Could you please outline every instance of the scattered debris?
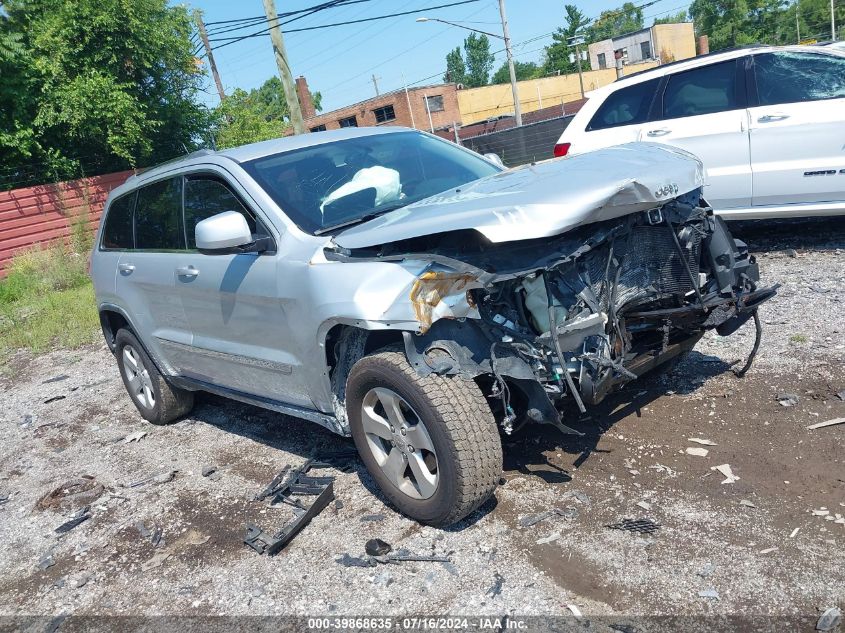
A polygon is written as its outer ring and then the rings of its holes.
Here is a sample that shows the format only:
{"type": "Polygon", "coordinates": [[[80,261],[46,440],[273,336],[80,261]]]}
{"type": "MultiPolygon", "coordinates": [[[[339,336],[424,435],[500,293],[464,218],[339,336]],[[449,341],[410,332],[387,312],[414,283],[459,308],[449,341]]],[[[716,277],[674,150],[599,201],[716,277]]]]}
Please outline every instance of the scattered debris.
{"type": "Polygon", "coordinates": [[[790,533],[789,538],[794,538],[798,533],[800,529],[800,527],[798,528],[796,528],[790,533]]]}
{"type": "Polygon", "coordinates": [[[607,528],[628,531],[633,533],[646,534],[652,534],[659,530],[661,525],[648,518],[640,519],[636,519],[625,518],[622,522],[614,524],[606,525],[607,528]]]}
{"type": "Polygon", "coordinates": [[[761,550],[760,550],[759,554],[763,555],[771,553],[778,550],[778,548],[776,547],[772,547],[761,550]]]}
{"type": "Polygon", "coordinates": [[[150,476],[142,480],[128,484],[128,488],[136,488],[150,483],[159,484],[171,482],[179,470],[168,470],[150,476]]]}
{"type": "Polygon", "coordinates": [[[739,500],[739,504],[746,507],[752,508],[756,508],[756,505],[752,502],[748,500],[739,500]]]}
{"type": "Polygon", "coordinates": [[[718,592],[713,588],[709,588],[698,592],[698,596],[704,598],[719,600],[720,598],[718,592]]]}
{"type": "Polygon", "coordinates": [[[162,547],[164,544],[162,537],[163,533],[163,527],[156,527],[151,536],[150,539],[151,544],[156,548],[162,547]]]}
{"type": "Polygon", "coordinates": [[[712,446],[718,445],[714,442],[708,439],[696,438],[689,438],[689,440],[688,441],[699,444],[703,445],[712,446]]]}
{"type": "Polygon", "coordinates": [[[795,405],[799,403],[800,399],[798,395],[790,393],[779,393],[776,399],[781,406],[786,407],[790,407],[795,405]]]}
{"type": "Polygon", "coordinates": [[[677,477],[678,472],[671,468],[659,463],[648,467],[657,471],[666,473],[670,477],[677,477]]]}
{"type": "Polygon", "coordinates": [[[217,472],[218,470],[217,466],[213,465],[208,466],[203,466],[201,473],[202,477],[208,477],[213,474],[217,472]]]}
{"type": "Polygon", "coordinates": [[[344,553],[341,557],[336,559],[336,562],[346,567],[359,567],[366,568],[373,567],[377,564],[376,561],[371,558],[354,557],[347,553],[344,553]]]}
{"type": "Polygon", "coordinates": [[[550,543],[555,541],[561,538],[561,532],[557,531],[545,537],[538,539],[536,543],[541,545],[550,543]]]}
{"type": "Polygon", "coordinates": [[[826,516],[830,514],[830,511],[826,508],[823,507],[817,510],[812,510],[812,515],[815,516],[826,516]]]}
{"type": "Polygon", "coordinates": [[[636,505],[641,508],[648,511],[652,507],[650,503],[644,501],[640,501],[635,504],[636,505]]]}
{"type": "Polygon", "coordinates": [[[845,401],[845,390],[844,390],[837,392],[836,397],[841,401],[845,401]]]}
{"type": "Polygon", "coordinates": [[[579,502],[585,505],[591,505],[591,500],[587,494],[579,490],[574,490],[568,492],[564,494],[564,498],[570,496],[574,498],[579,502]]]}
{"type": "Polygon", "coordinates": [[[383,514],[370,514],[366,515],[363,515],[360,519],[361,522],[376,522],[385,520],[386,516],[383,514]]]}
{"type": "Polygon", "coordinates": [[[826,609],[818,620],[815,628],[819,631],[830,631],[839,626],[842,618],[841,610],[837,607],[831,607],[826,609]]]}
{"type": "Polygon", "coordinates": [[[83,572],[80,576],[76,578],[73,584],[74,588],[78,589],[83,587],[89,582],[93,575],[87,572],[83,572]]]}
{"type": "Polygon", "coordinates": [[[39,561],[38,566],[41,570],[45,570],[55,565],[55,561],[52,555],[52,551],[48,551],[39,561]]]}
{"type": "Polygon", "coordinates": [[[569,520],[571,520],[577,517],[578,513],[577,509],[573,508],[559,509],[561,508],[554,508],[536,515],[530,515],[519,520],[520,525],[523,527],[529,527],[554,516],[559,516],[569,520]]]}
{"type": "Polygon", "coordinates": [[[42,402],[45,404],[47,404],[65,399],[67,395],[59,395],[48,398],[42,402]]]}
{"type": "Polygon", "coordinates": [[[583,616],[582,612],[580,610],[576,605],[572,604],[566,604],[567,607],[573,615],[575,617],[580,620],[583,616]]]}
{"type": "Polygon", "coordinates": [[[169,558],[171,554],[166,551],[159,551],[153,555],[150,559],[141,564],[142,570],[146,571],[160,567],[165,560],[169,558]]]}
{"type": "Polygon", "coordinates": [[[327,464],[310,459],[300,467],[292,470],[287,466],[272,480],[276,485],[268,488],[260,494],[261,499],[272,496],[271,504],[286,504],[293,508],[294,518],[273,535],[267,534],[256,526],[248,525],[244,543],[260,554],[274,555],[282,549],[317,515],[334,499],[333,483],[335,478],[330,476],[315,477],[307,474],[310,470],[331,467],[327,464]],[[310,506],[304,506],[298,498],[302,496],[316,497],[310,506]]]}
{"type": "Polygon", "coordinates": [[[787,257],[792,258],[796,258],[797,256],[797,251],[794,249],[789,248],[784,251],[784,252],[787,257]]]}
{"type": "Polygon", "coordinates": [[[48,379],[43,381],[41,384],[47,384],[54,383],[66,380],[71,376],[68,375],[60,375],[48,379]]]}
{"type": "Polygon", "coordinates": [[[143,437],[147,435],[147,431],[134,431],[125,437],[122,441],[124,443],[128,443],[140,441],[143,437]]]}
{"type": "Polygon", "coordinates": [[[807,429],[811,430],[845,423],[845,417],[841,418],[837,418],[813,424],[806,427],[807,429]]]}
{"type": "Polygon", "coordinates": [[[497,572],[494,575],[494,584],[486,591],[486,595],[493,597],[500,595],[502,591],[503,585],[505,581],[504,577],[497,572]]]}
{"type": "Polygon", "coordinates": [[[79,510],[67,521],[59,526],[55,530],[55,534],[65,534],[90,518],[91,518],[90,510],[90,506],[85,506],[79,510]]]}
{"type": "Polygon", "coordinates": [[[687,447],[685,453],[692,456],[706,457],[709,453],[708,449],[695,447],[687,447]]]}
{"type": "Polygon", "coordinates": [[[151,534],[150,530],[146,527],[142,521],[136,521],[133,525],[139,533],[141,537],[145,539],[150,538],[151,534]]]}
{"type": "Polygon", "coordinates": [[[104,487],[95,480],[93,476],[84,475],[80,478],[66,481],[40,499],[36,504],[36,508],[41,510],[54,509],[60,509],[69,510],[90,505],[104,493],[104,487]]]}
{"type": "Polygon", "coordinates": [[[343,508],[344,506],[343,502],[339,499],[336,499],[334,505],[336,510],[339,510],[343,508]]]}
{"type": "Polygon", "coordinates": [[[731,484],[740,479],[738,476],[734,475],[729,464],[722,464],[722,465],[711,467],[711,470],[715,470],[721,473],[721,474],[727,478],[720,483],[724,484],[731,484]]]}
{"type": "Polygon", "coordinates": [[[196,546],[202,545],[206,543],[211,539],[210,535],[204,535],[196,530],[190,530],[187,535],[185,542],[189,545],[196,546]]]}
{"type": "Polygon", "coordinates": [[[708,562],[697,572],[697,575],[703,578],[709,577],[711,575],[715,572],[716,566],[712,562],[708,562]]]}
{"type": "Polygon", "coordinates": [[[6,493],[0,493],[0,506],[1,506],[8,502],[9,498],[10,498],[10,494],[6,493]]]}
{"type": "Polygon", "coordinates": [[[385,556],[392,551],[392,546],[388,543],[378,538],[374,538],[367,541],[365,545],[365,550],[368,555],[373,556],[385,556]]]}

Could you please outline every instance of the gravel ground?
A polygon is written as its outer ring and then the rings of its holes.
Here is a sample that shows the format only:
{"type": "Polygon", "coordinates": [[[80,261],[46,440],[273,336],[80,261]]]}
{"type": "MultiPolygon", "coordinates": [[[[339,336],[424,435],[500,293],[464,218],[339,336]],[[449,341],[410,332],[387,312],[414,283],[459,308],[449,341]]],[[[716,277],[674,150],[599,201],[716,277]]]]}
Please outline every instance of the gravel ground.
{"type": "Polygon", "coordinates": [[[808,430],[811,423],[845,416],[845,336],[845,221],[736,227],[758,255],[765,282],[783,284],[777,297],[760,309],[766,332],[755,366],[743,380],[732,376],[729,363],[744,360],[754,339],[749,325],[727,340],[708,335],[672,375],[638,380],[581,419],[573,412],[568,422],[587,434],[578,440],[532,429],[505,439],[505,482],[490,503],[448,531],[420,526],[388,508],[359,462],[353,460],[348,473],[334,467],[336,499],[276,558],[261,557],[241,544],[246,523],[273,529],[289,515],[251,500],[283,466],[350,448],[350,443],[308,423],[206,395],[189,418],[169,427],[148,426],[137,414],[121,384],[113,358],[103,346],[33,358],[19,353],[0,385],[0,501],[0,550],[0,614],[60,615],[431,614],[568,614],[572,604],[589,618],[641,615],[794,617],[810,630],[824,607],[845,607],[845,519],[844,425],[808,430]],[[450,556],[452,563],[419,562],[351,569],[336,562],[344,554],[363,556],[365,540],[375,537],[417,553],[450,556]],[[661,525],[655,533],[639,535],[606,527],[627,518],[649,518],[661,525]],[[61,537],[53,531],[83,505],[91,505],[91,518],[61,537]],[[523,528],[524,518],[558,507],[564,513],[523,528]],[[176,470],[171,480],[134,487],[128,484],[176,470]],[[730,484],[713,467],[728,463],[738,479],[730,484]],[[777,402],[787,392],[798,398],[790,407],[777,402]],[[708,450],[705,457],[687,454],[688,447],[708,450]],[[217,466],[217,475],[201,476],[205,466],[217,466]],[[136,431],[147,434],[132,442],[125,439],[136,431]]]}

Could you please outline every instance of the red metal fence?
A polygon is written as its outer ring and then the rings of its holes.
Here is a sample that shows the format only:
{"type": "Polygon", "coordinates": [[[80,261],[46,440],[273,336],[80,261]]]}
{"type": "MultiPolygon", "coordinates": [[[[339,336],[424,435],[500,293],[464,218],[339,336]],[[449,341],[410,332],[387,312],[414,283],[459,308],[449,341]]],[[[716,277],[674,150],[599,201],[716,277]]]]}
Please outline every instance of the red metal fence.
{"type": "Polygon", "coordinates": [[[4,276],[5,270],[14,254],[36,244],[70,236],[73,222],[86,221],[92,231],[96,228],[108,193],[125,181],[132,171],[124,171],[84,179],[0,192],[0,277],[4,276]]]}

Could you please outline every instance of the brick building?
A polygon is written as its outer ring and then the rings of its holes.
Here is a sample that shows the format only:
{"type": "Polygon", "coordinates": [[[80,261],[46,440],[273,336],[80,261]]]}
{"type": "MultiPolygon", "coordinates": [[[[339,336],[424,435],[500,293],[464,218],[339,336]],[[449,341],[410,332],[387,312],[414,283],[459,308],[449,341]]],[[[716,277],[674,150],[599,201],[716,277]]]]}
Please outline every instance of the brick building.
{"type": "Polygon", "coordinates": [[[432,85],[412,88],[397,90],[329,112],[316,114],[310,96],[305,77],[298,77],[295,82],[306,126],[312,132],[345,127],[358,127],[388,125],[403,126],[432,131],[462,122],[457,95],[457,86],[453,83],[432,85]]]}

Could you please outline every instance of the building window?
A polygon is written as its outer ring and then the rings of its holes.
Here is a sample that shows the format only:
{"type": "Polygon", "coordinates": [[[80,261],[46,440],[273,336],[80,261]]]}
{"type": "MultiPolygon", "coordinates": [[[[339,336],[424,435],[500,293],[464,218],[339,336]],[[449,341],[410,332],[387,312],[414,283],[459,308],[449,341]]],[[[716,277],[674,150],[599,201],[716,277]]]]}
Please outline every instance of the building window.
{"type": "Polygon", "coordinates": [[[597,55],[597,57],[598,65],[600,69],[606,69],[607,67],[606,58],[606,54],[605,53],[601,53],[597,55]]]}
{"type": "Polygon", "coordinates": [[[355,116],[344,118],[338,121],[340,128],[354,127],[358,127],[357,120],[355,116]]]}
{"type": "Polygon", "coordinates": [[[311,128],[310,129],[311,132],[317,132],[326,131],[326,128],[327,129],[325,124],[321,124],[311,128]]]}
{"type": "Polygon", "coordinates": [[[644,61],[651,58],[651,51],[650,42],[646,41],[640,43],[641,49],[641,57],[644,61]]]}
{"type": "Polygon", "coordinates": [[[377,123],[383,123],[395,120],[396,118],[394,110],[393,105],[388,105],[383,107],[379,108],[373,110],[377,123]]]}
{"type": "Polygon", "coordinates": [[[444,103],[442,95],[436,95],[434,96],[429,96],[425,97],[428,109],[431,112],[440,112],[445,110],[444,103]]]}

